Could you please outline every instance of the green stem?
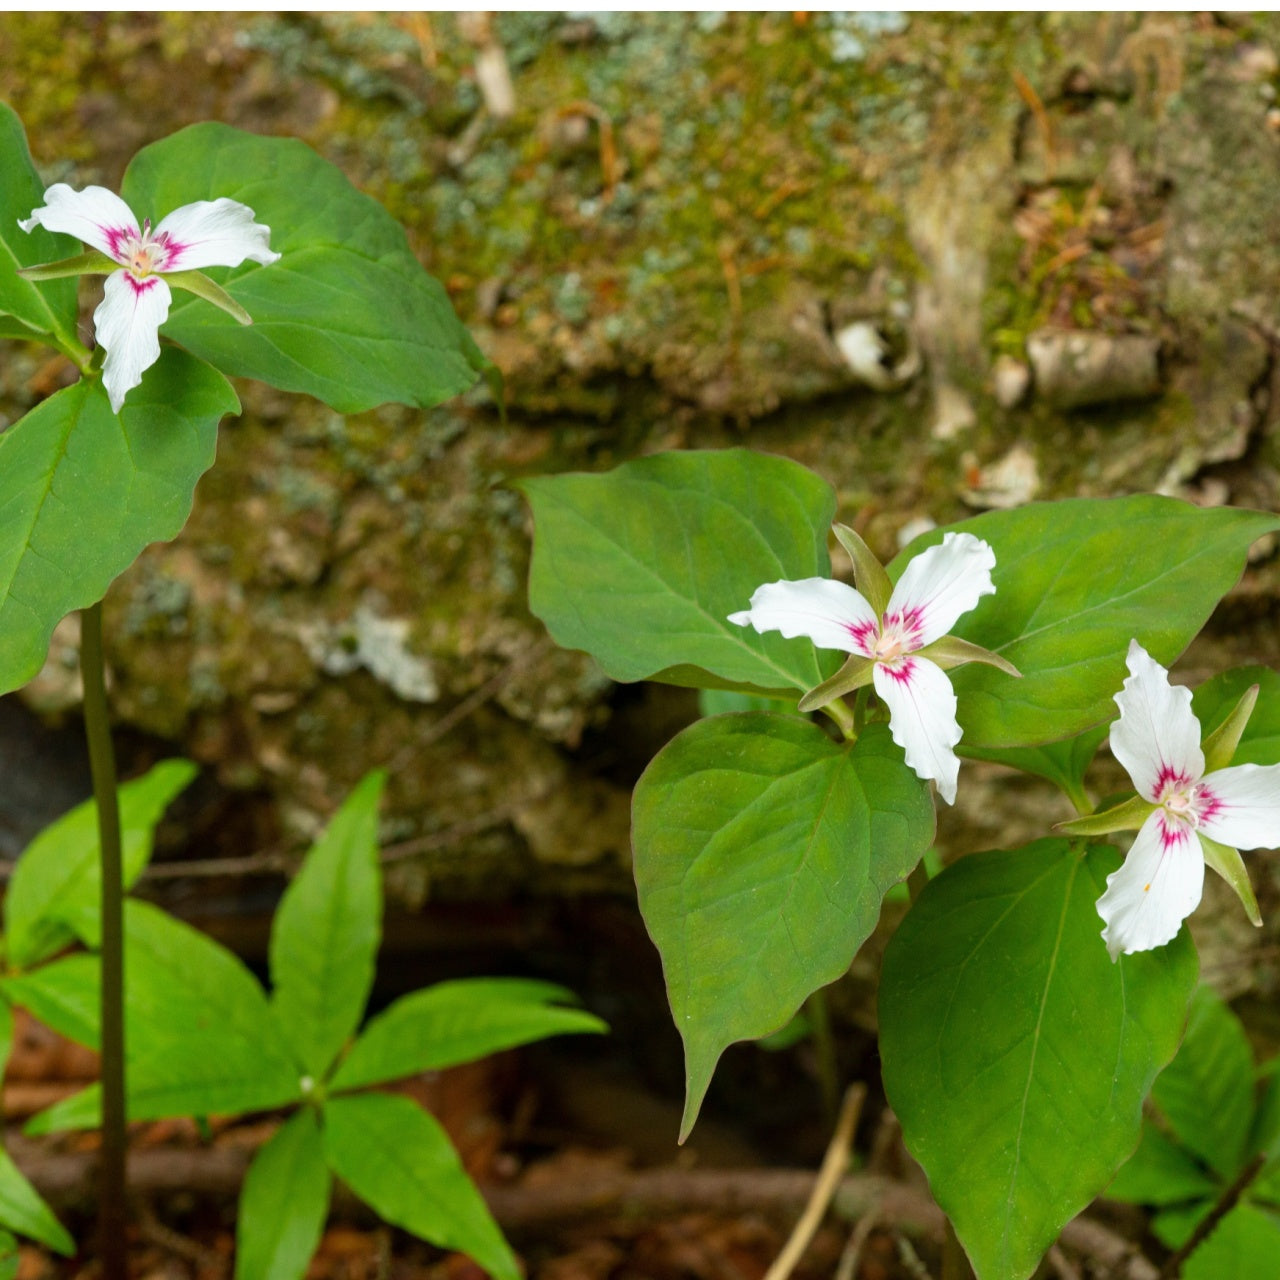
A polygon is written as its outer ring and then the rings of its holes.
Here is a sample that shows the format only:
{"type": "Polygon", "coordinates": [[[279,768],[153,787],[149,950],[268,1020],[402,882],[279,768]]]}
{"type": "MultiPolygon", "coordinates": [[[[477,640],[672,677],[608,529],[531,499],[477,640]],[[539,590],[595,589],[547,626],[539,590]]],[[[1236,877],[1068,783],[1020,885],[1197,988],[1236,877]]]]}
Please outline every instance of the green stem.
{"type": "Polygon", "coordinates": [[[1090,816],[1094,811],[1094,805],[1081,785],[1072,782],[1068,782],[1063,785],[1066,796],[1073,805],[1080,816],[1090,816]]]}
{"type": "Polygon", "coordinates": [[[817,989],[804,1002],[812,1030],[825,1115],[829,1123],[834,1124],[839,1100],[839,1082],[834,1039],[832,1032],[828,1004],[825,989],[817,989]]]}
{"type": "Polygon", "coordinates": [[[846,739],[856,738],[857,734],[854,719],[847,705],[840,698],[823,706],[822,709],[837,725],[846,739]]]}
{"type": "Polygon", "coordinates": [[[82,611],[81,666],[84,688],[84,718],[98,822],[101,862],[101,1044],[102,1134],[99,1201],[99,1251],[102,1280],[127,1280],[126,1219],[126,1109],[125,1096],[123,901],[121,834],[114,755],[106,697],[103,646],[102,603],[82,611]]]}

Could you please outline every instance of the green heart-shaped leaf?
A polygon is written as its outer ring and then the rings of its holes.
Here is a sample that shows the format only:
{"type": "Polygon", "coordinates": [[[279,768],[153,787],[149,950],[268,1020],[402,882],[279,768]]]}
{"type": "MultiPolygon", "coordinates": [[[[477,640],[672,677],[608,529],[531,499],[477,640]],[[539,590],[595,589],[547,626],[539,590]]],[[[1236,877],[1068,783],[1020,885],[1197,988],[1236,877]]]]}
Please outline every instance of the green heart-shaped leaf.
{"type": "Polygon", "coordinates": [[[954,633],[1004,656],[1023,674],[1020,681],[975,663],[952,672],[965,749],[1032,746],[1072,736],[1117,716],[1113,699],[1126,677],[1125,657],[1130,640],[1137,638],[1156,660],[1167,666],[1182,652],[1241,574],[1251,542],[1280,526],[1280,516],[1230,508],[1206,509],[1160,496],[1070,500],[987,513],[916,540],[889,567],[895,580],[910,559],[954,528],[985,539],[996,552],[995,599],[960,619],[954,633]]]}
{"type": "Polygon", "coordinates": [[[85,379],[49,398],[0,435],[0,694],[18,687],[39,672],[55,625],[70,611],[96,603],[147,544],[176,536],[188,518],[197,481],[214,460],[218,421],[240,406],[223,375],[182,351],[168,347],[130,395],[119,416],[113,413],[100,380],[85,379]]]}
{"type": "Polygon", "coordinates": [[[121,193],[138,217],[156,220],[188,203],[228,196],[252,208],[259,223],[270,227],[270,246],[282,259],[268,266],[247,263],[237,269],[211,268],[207,272],[254,318],[246,327],[219,309],[188,294],[178,294],[162,331],[228,374],[253,377],[286,390],[310,393],[345,414],[392,401],[426,408],[468,390],[489,365],[456,316],[443,287],[422,269],[402,228],[381,205],[355,188],[342,172],[299,140],[252,135],[215,122],[188,127],[139,151],[127,169],[121,193]]]}
{"type": "Polygon", "coordinates": [[[933,839],[934,815],[928,788],[907,768],[885,725],[870,726],[855,743],[836,743],[810,721],[783,714],[752,712],[703,719],[678,735],[652,762],[636,786],[633,809],[634,864],[640,907],[662,959],[672,1013],[685,1044],[687,1092],[681,1136],[688,1135],[722,1050],[735,1041],[759,1038],[783,1027],[809,993],[841,976],[877,922],[884,893],[907,875],[933,839]]]}
{"type": "Polygon", "coordinates": [[[605,474],[571,474],[520,481],[534,511],[535,529],[529,604],[561,646],[589,651],[613,679],[627,681],[654,678],[680,684],[790,694],[817,684],[839,665],[834,654],[818,655],[809,641],[784,639],[729,623],[728,614],[747,609],[753,590],[769,581],[830,575],[827,539],[836,501],[829,485],[806,469],[781,458],[737,449],[667,453],[631,462],[605,474]]]}
{"type": "Polygon", "coordinates": [[[16,324],[0,324],[0,336],[32,339],[44,334],[71,350],[79,347],[76,330],[78,316],[76,279],[66,278],[37,284],[17,275],[17,269],[72,256],[78,251],[78,242],[67,236],[54,234],[37,225],[28,234],[17,223],[29,218],[34,209],[42,205],[45,187],[33,165],[20,119],[6,104],[0,102],[0,171],[5,175],[0,187],[0,311],[15,319],[16,324]]]}
{"type": "Polygon", "coordinates": [[[928,884],[902,922],[885,955],[879,996],[884,1084],[910,1150],[925,1169],[935,1198],[950,1218],[981,1280],[1026,1280],[1063,1226],[1106,1186],[1139,1141],[1144,1097],[1178,1045],[1198,969],[1187,931],[1166,947],[1109,961],[1095,904],[1120,856],[1108,845],[1081,851],[1064,839],[1041,840],[1020,850],[975,854],[957,861],[928,884]]]}

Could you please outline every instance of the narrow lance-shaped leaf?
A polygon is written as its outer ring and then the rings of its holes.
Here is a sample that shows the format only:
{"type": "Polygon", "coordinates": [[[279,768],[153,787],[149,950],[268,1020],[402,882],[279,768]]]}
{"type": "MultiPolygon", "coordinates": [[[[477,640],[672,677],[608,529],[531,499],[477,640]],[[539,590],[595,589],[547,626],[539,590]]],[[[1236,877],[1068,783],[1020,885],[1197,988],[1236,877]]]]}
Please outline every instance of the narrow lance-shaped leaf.
{"type": "Polygon", "coordinates": [[[699,687],[797,695],[836,669],[839,655],[817,653],[811,644],[734,626],[727,615],[746,608],[754,589],[771,580],[830,575],[827,538],[836,498],[827,482],[792,461],[740,449],[670,453],[633,461],[602,475],[574,474],[523,480],[519,486],[530,499],[535,525],[529,604],[561,646],[589,651],[612,678],[624,681],[652,678],[699,687]]]}
{"type": "MultiPolygon", "coordinates": [[[[28,967],[76,938],[94,947],[99,939],[100,852],[96,810],[92,799],[78,806],[39,834],[20,858],[4,899],[7,951],[11,966],[28,967]]],[[[167,806],[192,780],[197,769],[189,760],[173,759],[156,764],[147,774],[122,785],[119,792],[122,839],[123,884],[129,888],[150,859],[154,832],[167,806]]]]}
{"type": "Polygon", "coordinates": [[[558,1034],[599,1033],[608,1030],[603,1022],[582,1010],[564,1005],[574,999],[571,992],[551,984],[515,979],[467,979],[441,983],[402,997],[368,1024],[330,1082],[330,1092],[359,1088],[474,1060],[496,1052],[558,1034]]]}
{"type": "Polygon", "coordinates": [[[238,409],[238,401],[223,375],[182,351],[168,347],[116,417],[100,381],[86,378],[49,398],[0,435],[0,694],[17,688],[39,672],[55,625],[68,613],[101,600],[110,584],[149,543],[174,537],[188,518],[197,480],[213,462],[219,418],[238,409]]]}
{"type": "Polygon", "coordinates": [[[1143,1099],[1177,1047],[1197,973],[1195,954],[1186,931],[1166,947],[1110,962],[1095,905],[1120,855],[1108,845],[1082,851],[1061,839],[1043,840],[1015,851],[974,854],[954,863],[924,888],[885,952],[879,1001],[884,1084],[910,1150],[927,1172],[935,1199],[950,1217],[980,1280],[1027,1280],[1063,1225],[1103,1190],[1139,1141],[1143,1099]]]}
{"type": "Polygon", "coordinates": [[[382,1218],[438,1246],[463,1252],[497,1280],[520,1280],[520,1269],[483,1199],[465,1172],[445,1132],[434,1119],[406,1097],[371,1093],[331,1099],[324,1105],[323,1136],[329,1164],[359,1198],[371,1206],[382,1218]]]}
{"type": "Polygon", "coordinates": [[[687,1094],[681,1136],[688,1135],[722,1050],[735,1041],[762,1037],[785,1025],[809,993],[841,976],[876,923],[885,891],[908,874],[933,839],[934,820],[928,789],[905,764],[885,725],[868,726],[855,744],[834,742],[813,723],[777,713],[746,713],[703,720],[680,733],[651,763],[636,788],[632,814],[635,872],[642,914],[661,955],[671,1008],[685,1046],[687,1094]]]}
{"type": "Polygon", "coordinates": [[[26,1009],[45,1025],[71,1040],[93,1049],[98,1049],[101,994],[100,963],[98,956],[77,953],[43,964],[29,972],[5,977],[0,983],[4,996],[17,1006],[26,1009]]]}
{"type": "Polygon", "coordinates": [[[228,196],[252,208],[258,222],[271,228],[270,248],[283,256],[269,267],[211,268],[208,273],[254,321],[248,326],[202,300],[177,294],[162,332],[227,373],[257,378],[281,389],[312,394],[343,413],[355,413],[389,401],[427,408],[469,389],[490,366],[456,316],[444,288],[421,268],[402,228],[381,205],[355,188],[341,171],[297,139],[256,136],[215,122],[193,125],[142,149],[127,167],[121,195],[136,213],[153,221],[188,203],[228,196]]]}
{"type": "Polygon", "coordinates": [[[987,513],[914,541],[889,568],[895,578],[915,555],[953,529],[969,532],[987,541],[996,552],[997,607],[974,611],[956,624],[956,634],[1008,658],[1023,675],[1018,681],[976,663],[957,670],[951,679],[959,700],[959,721],[964,731],[962,749],[1025,747],[1069,737],[1115,717],[1113,697],[1125,678],[1125,656],[1130,639],[1136,639],[1161,663],[1168,666],[1198,632],[1220,599],[1239,580],[1251,542],[1280,526],[1280,516],[1230,508],[1206,509],[1166,497],[1067,500],[987,513]]]}
{"type": "MultiPolygon", "coordinates": [[[[260,985],[239,959],[208,937],[148,903],[130,899],[126,904],[126,1042],[128,1054],[128,1107],[130,1119],[154,1119],[178,1115],[230,1113],[269,1109],[303,1099],[304,1091],[297,1066],[272,1016],[260,985]]],[[[96,1084],[40,1113],[27,1127],[30,1133],[96,1126],[99,1121],[100,1091],[96,1084]]]]}
{"type": "Polygon", "coordinates": [[[244,1179],[237,1217],[237,1246],[235,1272],[236,1280],[302,1280],[321,1237],[329,1203],[331,1181],[316,1113],[308,1107],[297,1111],[256,1154],[244,1179]]]}
{"type": "Polygon", "coordinates": [[[357,1029],[373,982],[382,911],[381,882],[377,843],[377,807],[386,775],[376,771],[366,776],[344,803],[305,860],[278,907],[271,934],[272,1012],[302,1068],[315,1078],[322,1078],[347,1040],[357,1029]]]}

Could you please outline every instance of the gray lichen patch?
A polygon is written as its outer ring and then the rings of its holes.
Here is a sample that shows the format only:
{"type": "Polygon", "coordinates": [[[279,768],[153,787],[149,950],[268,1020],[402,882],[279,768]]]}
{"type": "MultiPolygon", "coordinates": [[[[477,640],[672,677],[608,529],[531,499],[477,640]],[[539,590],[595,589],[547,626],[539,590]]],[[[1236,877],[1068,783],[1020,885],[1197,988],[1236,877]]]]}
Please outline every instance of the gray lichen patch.
{"type": "Polygon", "coordinates": [[[298,634],[312,660],[328,675],[341,677],[363,668],[400,698],[408,702],[433,703],[440,697],[439,686],[430,663],[424,658],[413,653],[408,646],[411,624],[408,619],[383,617],[362,603],[347,622],[304,624],[298,628],[298,634]]]}

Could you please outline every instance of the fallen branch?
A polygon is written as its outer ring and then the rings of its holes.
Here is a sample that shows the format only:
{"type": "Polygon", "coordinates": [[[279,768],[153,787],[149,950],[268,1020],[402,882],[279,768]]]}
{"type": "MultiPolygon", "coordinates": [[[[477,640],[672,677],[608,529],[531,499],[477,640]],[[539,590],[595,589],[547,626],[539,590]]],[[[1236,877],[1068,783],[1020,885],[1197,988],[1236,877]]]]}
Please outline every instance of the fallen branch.
{"type": "MultiPolygon", "coordinates": [[[[558,1179],[550,1185],[481,1186],[482,1193],[499,1224],[514,1235],[533,1235],[587,1218],[614,1215],[638,1222],[664,1215],[704,1212],[735,1214],[753,1211],[792,1217],[808,1203],[815,1184],[812,1170],[768,1169],[715,1170],[669,1168],[600,1171],[583,1180],[558,1179]]],[[[129,1175],[132,1192],[141,1196],[183,1193],[235,1198],[254,1150],[236,1147],[197,1148],[139,1148],[129,1154],[129,1175]]],[[[857,1223],[870,1213],[904,1235],[942,1240],[944,1215],[923,1191],[882,1176],[856,1173],[840,1180],[831,1203],[845,1220],[857,1223]]],[[[92,1206],[96,1152],[51,1153],[44,1144],[13,1134],[6,1139],[9,1155],[54,1207],[92,1206]]],[[[1060,1242],[1072,1250],[1098,1260],[1116,1280],[1157,1280],[1159,1270],[1126,1241],[1096,1221],[1081,1216],[1064,1228],[1060,1242]]],[[[333,1207],[345,1216],[367,1214],[347,1193],[336,1193],[333,1207]]]]}

